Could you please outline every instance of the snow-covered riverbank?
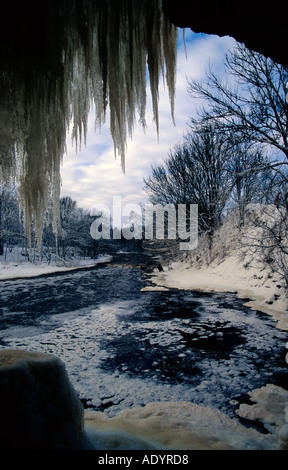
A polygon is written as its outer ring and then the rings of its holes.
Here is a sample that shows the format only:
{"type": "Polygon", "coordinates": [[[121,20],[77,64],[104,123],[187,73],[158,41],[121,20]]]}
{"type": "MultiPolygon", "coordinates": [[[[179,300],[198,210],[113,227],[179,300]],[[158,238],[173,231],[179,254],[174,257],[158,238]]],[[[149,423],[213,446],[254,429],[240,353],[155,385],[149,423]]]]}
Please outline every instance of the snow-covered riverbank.
{"type": "Polygon", "coordinates": [[[282,329],[288,330],[287,294],[279,275],[272,276],[264,269],[257,267],[249,269],[245,268],[237,256],[236,254],[219,263],[213,263],[209,266],[201,268],[192,268],[189,262],[184,263],[180,262],[174,263],[169,267],[164,267],[164,272],[157,272],[149,279],[159,287],[186,289],[198,291],[221,292],[235,292],[241,299],[247,299],[246,305],[256,310],[259,310],[272,316],[278,323],[278,327],[282,329]]]}
{"type": "MultiPolygon", "coordinates": [[[[159,287],[221,292],[235,292],[241,299],[247,299],[247,305],[255,310],[259,310],[272,316],[277,322],[277,327],[288,331],[288,295],[287,286],[283,277],[280,272],[275,272],[268,263],[263,260],[263,253],[248,246],[248,242],[256,244],[255,240],[260,241],[262,234],[261,229],[249,221],[242,230],[239,230],[237,217],[231,214],[215,234],[210,254],[207,249],[207,244],[200,239],[198,248],[190,253],[186,260],[164,265],[164,271],[160,272],[156,270],[150,280],[159,287]],[[211,262],[208,257],[212,258],[211,262]]],[[[251,205],[248,209],[247,217],[263,216],[261,205],[251,205]]]]}
{"type": "Polygon", "coordinates": [[[263,421],[269,433],[262,433],[252,428],[248,428],[221,412],[212,408],[201,406],[188,402],[157,402],[151,403],[146,406],[123,411],[117,416],[109,419],[104,413],[90,412],[85,413],[85,429],[95,446],[103,444],[103,436],[106,436],[106,445],[111,445],[110,442],[114,440],[114,446],[119,449],[148,448],[152,446],[157,449],[200,450],[279,450],[288,448],[288,424],[285,418],[285,410],[288,406],[288,392],[273,385],[268,385],[250,393],[254,405],[241,405],[238,414],[244,418],[263,421]],[[145,441],[147,447],[136,447],[145,445],[145,441]]]}
{"type": "Polygon", "coordinates": [[[0,256],[0,280],[4,280],[20,278],[29,278],[43,275],[70,271],[83,268],[95,267],[97,264],[109,262],[111,260],[111,256],[107,255],[100,256],[94,260],[88,258],[84,259],[76,259],[66,263],[50,263],[52,264],[44,263],[33,263],[22,259],[16,250],[10,254],[6,260],[4,260],[4,256],[0,256]]]}

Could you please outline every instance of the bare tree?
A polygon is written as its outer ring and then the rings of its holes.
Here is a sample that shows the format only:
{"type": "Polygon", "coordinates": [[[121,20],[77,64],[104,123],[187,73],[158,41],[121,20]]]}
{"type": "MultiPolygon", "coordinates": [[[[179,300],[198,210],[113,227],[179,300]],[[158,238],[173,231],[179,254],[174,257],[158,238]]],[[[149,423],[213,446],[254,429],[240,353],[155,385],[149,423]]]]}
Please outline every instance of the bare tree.
{"type": "Polygon", "coordinates": [[[251,143],[241,142],[237,142],[233,143],[233,136],[229,139],[231,142],[231,151],[233,155],[230,161],[230,168],[233,187],[230,204],[232,209],[236,207],[239,213],[240,225],[244,224],[245,213],[245,209],[248,204],[253,202],[267,204],[274,203],[282,183],[282,179],[279,174],[274,172],[270,167],[269,158],[262,152],[261,148],[255,148],[251,143]]]}
{"type": "Polygon", "coordinates": [[[269,212],[269,217],[262,212],[262,220],[254,220],[255,227],[261,226],[262,234],[258,240],[247,240],[275,271],[280,271],[287,280],[288,267],[286,248],[287,237],[288,181],[287,167],[288,163],[288,107],[287,98],[288,68],[239,44],[235,49],[226,55],[226,64],[227,80],[225,81],[210,70],[205,82],[189,81],[189,92],[191,96],[205,99],[207,106],[202,108],[199,112],[199,119],[194,121],[205,123],[212,121],[217,123],[218,131],[226,135],[238,154],[234,161],[234,167],[236,178],[235,184],[236,197],[241,204],[252,198],[255,202],[249,182],[253,183],[253,191],[257,186],[257,179],[261,181],[261,193],[256,197],[257,202],[272,203],[277,213],[273,210],[269,212]],[[254,149],[254,153],[246,155],[236,150],[246,145],[250,149],[254,149]],[[263,158],[265,152],[267,157],[263,158]]]}
{"type": "Polygon", "coordinates": [[[231,176],[229,170],[229,161],[231,157],[231,152],[227,145],[227,140],[223,135],[216,133],[213,125],[209,124],[190,132],[185,138],[183,145],[176,145],[174,151],[170,153],[164,161],[164,165],[152,167],[152,173],[149,177],[144,179],[144,188],[149,195],[150,202],[164,204],[198,204],[199,228],[200,232],[208,233],[209,237],[212,237],[215,229],[220,223],[224,208],[231,193],[232,186],[231,176]]]}
{"type": "Polygon", "coordinates": [[[77,202],[73,200],[68,196],[60,198],[60,223],[58,231],[58,246],[59,256],[61,255],[62,259],[69,258],[73,258],[78,251],[84,254],[92,249],[92,242],[89,229],[92,222],[88,212],[77,206],[77,202]]]}
{"type": "Polygon", "coordinates": [[[1,242],[2,246],[2,256],[4,253],[4,245],[5,247],[5,258],[8,250],[12,251],[13,247],[20,244],[21,245],[26,238],[25,229],[23,224],[21,221],[21,212],[19,206],[17,192],[15,188],[8,188],[4,185],[1,189],[0,196],[1,206],[0,210],[1,214],[0,235],[1,242]]]}
{"type": "Polygon", "coordinates": [[[288,105],[286,101],[286,86],[288,78],[288,67],[275,63],[272,59],[265,57],[260,54],[250,50],[239,44],[235,49],[227,54],[226,59],[227,83],[220,79],[211,69],[208,74],[206,82],[190,81],[188,89],[191,96],[204,98],[208,104],[208,108],[202,108],[199,113],[201,121],[205,122],[216,119],[219,127],[227,134],[232,135],[240,142],[246,142],[267,147],[273,151],[269,166],[280,173],[283,163],[288,164],[288,105]]]}
{"type": "Polygon", "coordinates": [[[288,234],[287,209],[282,205],[277,206],[273,205],[252,206],[248,207],[246,218],[246,223],[254,229],[243,234],[242,243],[242,250],[246,257],[246,259],[250,258],[249,264],[256,259],[262,262],[270,269],[271,273],[277,273],[285,286],[288,287],[288,250],[287,246],[288,234]]]}

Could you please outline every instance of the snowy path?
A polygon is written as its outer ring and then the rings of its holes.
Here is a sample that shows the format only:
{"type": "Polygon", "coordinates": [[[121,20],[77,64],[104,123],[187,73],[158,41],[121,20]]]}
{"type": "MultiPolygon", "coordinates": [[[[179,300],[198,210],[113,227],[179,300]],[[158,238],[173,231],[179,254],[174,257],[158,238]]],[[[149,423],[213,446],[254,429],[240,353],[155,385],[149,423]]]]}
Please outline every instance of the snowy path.
{"type": "Polygon", "coordinates": [[[24,349],[53,353],[65,362],[71,381],[85,406],[97,410],[105,410],[110,417],[122,410],[156,401],[190,401],[219,409],[233,418],[240,402],[247,400],[247,392],[270,382],[288,388],[287,377],[287,365],[285,361],[287,333],[275,328],[275,322],[266,314],[250,310],[234,294],[194,292],[174,289],[163,291],[140,291],[149,284],[145,275],[149,268],[146,257],[132,255],[120,256],[109,264],[89,270],[51,275],[42,278],[0,281],[1,310],[0,317],[0,347],[24,349]]]}

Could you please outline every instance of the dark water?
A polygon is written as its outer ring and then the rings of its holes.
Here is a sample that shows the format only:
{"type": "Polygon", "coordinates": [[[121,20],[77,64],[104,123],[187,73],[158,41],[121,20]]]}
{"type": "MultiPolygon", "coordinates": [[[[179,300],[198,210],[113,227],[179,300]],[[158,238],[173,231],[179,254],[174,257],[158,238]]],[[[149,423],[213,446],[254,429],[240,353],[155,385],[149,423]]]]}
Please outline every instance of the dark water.
{"type": "Polygon", "coordinates": [[[109,264],[65,274],[58,274],[29,279],[6,281],[0,282],[0,348],[18,348],[53,353],[65,362],[69,376],[85,407],[105,411],[111,416],[126,408],[143,405],[152,401],[188,401],[218,408],[233,417],[240,402],[247,401],[247,392],[271,382],[288,389],[288,369],[285,361],[287,333],[276,329],[276,324],[268,315],[248,309],[234,294],[193,292],[173,289],[166,291],[140,291],[149,284],[149,272],[156,264],[144,254],[118,254],[109,264]]]}

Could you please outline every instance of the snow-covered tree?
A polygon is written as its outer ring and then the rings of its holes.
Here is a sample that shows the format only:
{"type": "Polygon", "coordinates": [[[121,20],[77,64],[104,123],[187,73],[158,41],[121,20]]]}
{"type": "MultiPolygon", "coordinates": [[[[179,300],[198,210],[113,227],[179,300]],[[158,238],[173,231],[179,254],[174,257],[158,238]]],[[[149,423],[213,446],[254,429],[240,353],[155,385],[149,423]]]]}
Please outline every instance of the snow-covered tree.
{"type": "Polygon", "coordinates": [[[244,45],[238,44],[236,48],[226,55],[226,77],[220,78],[211,69],[207,74],[206,81],[190,80],[188,90],[191,96],[204,99],[206,104],[199,110],[199,120],[203,122],[216,121],[220,130],[227,135],[233,135],[234,141],[245,142],[269,151],[271,157],[269,163],[270,167],[275,171],[280,172],[284,164],[288,165],[288,105],[286,101],[288,73],[288,68],[254,51],[247,49],[244,45]]]}
{"type": "Polygon", "coordinates": [[[187,134],[182,145],[178,144],[165,160],[163,165],[153,166],[151,170],[151,175],[144,179],[144,187],[149,196],[150,201],[154,204],[158,203],[163,204],[198,204],[199,227],[200,231],[208,233],[211,238],[215,229],[219,224],[225,207],[232,190],[232,180],[230,170],[231,151],[226,138],[216,132],[214,126],[209,124],[187,134]]]}

